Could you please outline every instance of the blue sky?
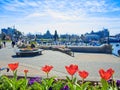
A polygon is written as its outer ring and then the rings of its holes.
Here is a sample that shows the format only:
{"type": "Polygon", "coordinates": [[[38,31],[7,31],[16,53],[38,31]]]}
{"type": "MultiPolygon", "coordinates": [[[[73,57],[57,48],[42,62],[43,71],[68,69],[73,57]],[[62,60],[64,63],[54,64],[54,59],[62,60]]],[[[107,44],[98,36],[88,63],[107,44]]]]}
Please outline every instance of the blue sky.
{"type": "Polygon", "coordinates": [[[107,28],[110,32],[111,35],[116,35],[114,34],[120,33],[120,0],[0,0],[0,29],[3,28],[11,27],[15,25],[16,28],[21,31],[25,33],[30,33],[28,32],[35,33],[39,33],[43,34],[48,30],[53,34],[56,29],[59,34],[83,34],[87,32],[91,32],[92,30],[96,31],[101,30],[104,28],[107,28]]]}

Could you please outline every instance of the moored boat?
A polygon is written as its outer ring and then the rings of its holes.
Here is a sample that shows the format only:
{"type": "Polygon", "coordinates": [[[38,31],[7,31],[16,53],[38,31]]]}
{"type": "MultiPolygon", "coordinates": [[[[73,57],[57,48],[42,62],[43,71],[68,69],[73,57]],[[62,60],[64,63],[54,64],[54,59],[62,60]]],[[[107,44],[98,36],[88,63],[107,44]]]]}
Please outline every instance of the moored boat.
{"type": "Polygon", "coordinates": [[[116,44],[116,47],[120,46],[118,45],[120,44],[116,44]]]}
{"type": "Polygon", "coordinates": [[[118,50],[118,54],[120,57],[120,50],[118,50]]]}

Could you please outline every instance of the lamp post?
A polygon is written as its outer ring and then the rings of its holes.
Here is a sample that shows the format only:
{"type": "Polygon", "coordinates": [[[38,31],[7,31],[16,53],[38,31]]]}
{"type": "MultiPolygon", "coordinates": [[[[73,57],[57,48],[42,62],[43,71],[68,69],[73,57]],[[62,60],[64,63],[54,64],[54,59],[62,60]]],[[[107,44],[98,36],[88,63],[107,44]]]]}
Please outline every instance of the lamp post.
{"type": "Polygon", "coordinates": [[[108,46],[110,44],[109,40],[109,36],[108,36],[107,40],[108,46]]]}

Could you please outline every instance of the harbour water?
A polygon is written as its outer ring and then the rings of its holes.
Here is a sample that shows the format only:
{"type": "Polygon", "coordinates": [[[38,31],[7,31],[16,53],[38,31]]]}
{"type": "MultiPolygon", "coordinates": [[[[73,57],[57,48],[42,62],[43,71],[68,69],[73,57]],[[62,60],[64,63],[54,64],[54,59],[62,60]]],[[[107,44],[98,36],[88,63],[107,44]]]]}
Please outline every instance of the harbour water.
{"type": "Polygon", "coordinates": [[[119,56],[118,51],[119,49],[120,51],[120,43],[109,43],[111,44],[113,49],[112,54],[117,55],[115,56],[119,56]]]}

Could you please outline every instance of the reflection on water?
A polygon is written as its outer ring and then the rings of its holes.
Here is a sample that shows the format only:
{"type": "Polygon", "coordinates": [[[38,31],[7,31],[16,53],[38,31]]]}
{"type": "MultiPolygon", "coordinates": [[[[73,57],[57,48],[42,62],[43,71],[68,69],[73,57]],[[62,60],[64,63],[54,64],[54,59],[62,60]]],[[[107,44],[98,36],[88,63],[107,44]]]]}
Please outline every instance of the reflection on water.
{"type": "Polygon", "coordinates": [[[120,43],[111,43],[113,49],[112,54],[117,55],[115,56],[119,56],[118,51],[119,49],[120,51],[120,43]]]}

